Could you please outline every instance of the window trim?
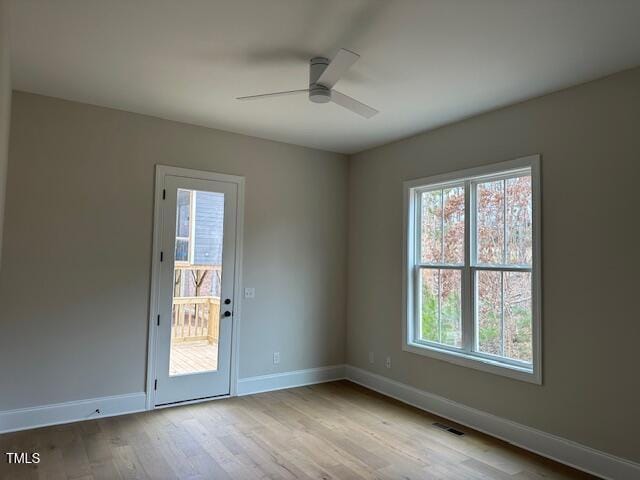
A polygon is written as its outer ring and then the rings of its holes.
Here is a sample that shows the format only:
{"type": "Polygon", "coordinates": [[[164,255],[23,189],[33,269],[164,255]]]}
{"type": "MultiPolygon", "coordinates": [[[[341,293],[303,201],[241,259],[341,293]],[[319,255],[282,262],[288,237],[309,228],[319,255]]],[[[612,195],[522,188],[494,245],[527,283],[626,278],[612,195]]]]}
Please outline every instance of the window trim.
{"type": "MultiPolygon", "coordinates": [[[[438,175],[405,181],[403,185],[403,267],[402,290],[402,350],[459,365],[540,385],[542,381],[542,330],[541,233],[540,155],[532,155],[512,160],[438,175]],[[418,238],[419,232],[417,217],[419,212],[415,193],[457,184],[465,184],[465,225],[464,266],[451,266],[462,271],[463,292],[462,299],[462,345],[472,345],[474,338],[469,339],[475,326],[475,316],[472,290],[475,281],[473,277],[478,270],[531,270],[532,298],[532,365],[491,355],[423,341],[418,341],[414,331],[417,305],[416,296],[416,266],[426,266],[421,261],[419,265],[414,263],[419,242],[418,238]],[[506,178],[522,169],[530,169],[532,186],[532,266],[527,268],[481,265],[475,264],[475,255],[468,240],[473,236],[475,245],[475,231],[471,231],[472,221],[471,216],[476,214],[469,190],[484,178],[491,179],[506,178]]],[[[434,264],[432,268],[443,268],[443,264],[434,264]]]]}

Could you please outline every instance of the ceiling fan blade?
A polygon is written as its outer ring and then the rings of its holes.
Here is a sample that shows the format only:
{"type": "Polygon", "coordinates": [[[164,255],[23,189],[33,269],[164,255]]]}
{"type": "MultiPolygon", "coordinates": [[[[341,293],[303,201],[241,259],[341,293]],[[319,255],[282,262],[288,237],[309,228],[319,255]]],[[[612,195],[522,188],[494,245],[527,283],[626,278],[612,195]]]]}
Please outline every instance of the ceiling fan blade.
{"type": "Polygon", "coordinates": [[[298,90],[295,90],[278,92],[263,94],[249,96],[237,97],[236,99],[241,101],[256,100],[267,98],[276,97],[306,93],[310,90],[307,89],[302,89],[298,90]]]}
{"type": "Polygon", "coordinates": [[[318,79],[316,83],[320,84],[328,88],[332,88],[346,72],[360,57],[358,54],[345,49],[340,49],[336,55],[323,72],[318,79]]]}
{"type": "Polygon", "coordinates": [[[379,112],[375,109],[369,106],[335,90],[332,90],[331,95],[331,101],[349,110],[366,118],[370,118],[374,116],[379,112]]]}

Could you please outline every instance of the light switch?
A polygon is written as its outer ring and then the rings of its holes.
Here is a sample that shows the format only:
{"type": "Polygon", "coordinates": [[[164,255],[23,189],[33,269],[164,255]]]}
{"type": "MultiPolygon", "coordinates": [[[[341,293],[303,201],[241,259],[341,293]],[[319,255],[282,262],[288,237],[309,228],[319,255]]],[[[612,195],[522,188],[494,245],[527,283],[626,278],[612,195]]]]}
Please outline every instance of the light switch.
{"type": "Polygon", "coordinates": [[[245,288],[244,290],[244,294],[245,298],[250,299],[255,298],[255,288],[245,288]]]}

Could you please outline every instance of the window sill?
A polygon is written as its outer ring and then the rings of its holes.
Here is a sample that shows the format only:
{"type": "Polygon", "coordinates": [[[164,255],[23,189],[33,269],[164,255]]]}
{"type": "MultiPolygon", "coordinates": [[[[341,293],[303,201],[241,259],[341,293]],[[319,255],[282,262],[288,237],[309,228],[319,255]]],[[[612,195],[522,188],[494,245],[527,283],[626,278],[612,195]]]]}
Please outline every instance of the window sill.
{"type": "Polygon", "coordinates": [[[522,367],[511,365],[472,355],[462,352],[457,352],[416,343],[405,343],[402,350],[458,365],[526,382],[541,385],[542,381],[539,368],[535,368],[529,369],[522,367]]]}

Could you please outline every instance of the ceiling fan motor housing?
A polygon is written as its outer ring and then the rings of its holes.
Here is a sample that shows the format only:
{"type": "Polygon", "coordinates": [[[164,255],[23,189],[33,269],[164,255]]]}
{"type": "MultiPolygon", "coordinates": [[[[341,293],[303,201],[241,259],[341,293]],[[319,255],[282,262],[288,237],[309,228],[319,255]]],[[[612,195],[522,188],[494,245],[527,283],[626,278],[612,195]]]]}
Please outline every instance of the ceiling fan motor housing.
{"type": "Polygon", "coordinates": [[[333,87],[353,64],[361,57],[357,54],[345,49],[340,49],[331,61],[324,57],[313,57],[309,62],[309,88],[238,97],[237,100],[254,100],[293,95],[308,94],[310,101],[316,103],[325,103],[332,102],[367,119],[377,114],[377,110],[351,97],[333,89],[333,87]]]}
{"type": "Polygon", "coordinates": [[[315,103],[328,103],[331,99],[331,90],[323,85],[316,83],[318,79],[330,63],[329,59],[322,57],[315,57],[310,60],[309,94],[309,99],[315,103]]]}

